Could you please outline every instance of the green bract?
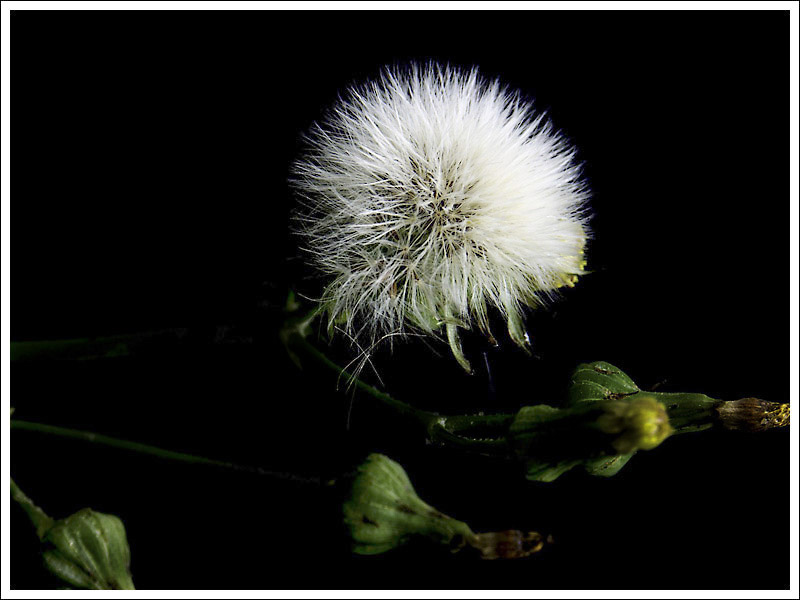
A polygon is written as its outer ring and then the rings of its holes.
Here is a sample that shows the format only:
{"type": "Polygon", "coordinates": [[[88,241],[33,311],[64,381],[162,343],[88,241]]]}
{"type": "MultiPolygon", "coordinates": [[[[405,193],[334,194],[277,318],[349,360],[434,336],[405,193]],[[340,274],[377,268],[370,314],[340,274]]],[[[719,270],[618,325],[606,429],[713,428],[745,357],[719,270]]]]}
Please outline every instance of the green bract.
{"type": "Polygon", "coordinates": [[[123,523],[118,517],[85,508],[61,520],[53,520],[24,493],[11,479],[11,496],[27,514],[39,538],[45,545],[43,557],[46,566],[55,575],[72,586],[78,589],[135,590],[130,573],[130,552],[123,523]]]}
{"type": "Polygon", "coordinates": [[[421,500],[416,493],[404,469],[396,462],[381,454],[371,454],[358,469],[358,473],[353,483],[350,496],[343,506],[344,521],[349,531],[352,542],[352,550],[359,554],[378,554],[400,546],[414,536],[422,536],[442,544],[449,545],[474,535],[466,524],[444,515],[421,500]]]}
{"type": "Polygon", "coordinates": [[[117,516],[97,512],[86,508],[64,519],[56,521],[52,528],[45,533],[44,541],[53,547],[44,552],[44,561],[48,568],[59,577],[76,588],[85,589],[135,590],[129,569],[130,561],[130,552],[123,523],[117,516]]]}
{"type": "Polygon", "coordinates": [[[474,534],[467,524],[447,516],[428,505],[417,496],[405,471],[398,463],[381,454],[371,454],[359,468],[350,490],[350,495],[343,505],[344,522],[350,534],[352,551],[366,555],[382,553],[397,547],[414,538],[423,538],[447,548],[453,552],[465,551],[469,555],[486,560],[525,558],[541,550],[544,545],[544,536],[534,531],[508,530],[474,534]]]}

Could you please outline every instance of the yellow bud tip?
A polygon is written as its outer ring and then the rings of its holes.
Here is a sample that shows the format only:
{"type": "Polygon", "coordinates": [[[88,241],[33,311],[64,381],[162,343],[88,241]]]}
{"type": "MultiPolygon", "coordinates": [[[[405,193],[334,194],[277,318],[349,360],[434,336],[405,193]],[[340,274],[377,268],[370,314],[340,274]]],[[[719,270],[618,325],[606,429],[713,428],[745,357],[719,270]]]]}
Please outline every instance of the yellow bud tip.
{"type": "Polygon", "coordinates": [[[608,402],[605,408],[606,412],[597,420],[598,428],[605,433],[614,434],[621,434],[612,441],[612,445],[619,454],[626,454],[640,449],[645,450],[653,449],[666,439],[673,431],[665,407],[653,397],[646,396],[630,401],[608,402]]]}

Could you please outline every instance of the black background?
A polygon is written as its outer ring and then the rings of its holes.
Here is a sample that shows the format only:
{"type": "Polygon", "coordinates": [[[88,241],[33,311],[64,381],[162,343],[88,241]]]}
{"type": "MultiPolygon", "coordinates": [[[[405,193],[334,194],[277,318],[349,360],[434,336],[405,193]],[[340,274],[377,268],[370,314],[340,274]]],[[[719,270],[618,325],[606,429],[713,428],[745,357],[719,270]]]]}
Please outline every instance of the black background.
{"type": "MultiPolygon", "coordinates": [[[[508,410],[536,402],[559,403],[569,373],[580,361],[605,360],[623,368],[644,388],[666,381],[659,391],[696,391],[727,400],[750,396],[777,401],[788,399],[788,13],[774,12],[12,12],[13,203],[12,208],[12,341],[69,338],[179,327],[188,329],[182,345],[133,358],[12,365],[16,417],[96,431],[179,450],[314,477],[332,478],[370,451],[386,452],[405,466],[423,499],[481,531],[515,528],[553,534],[556,543],[526,561],[478,564],[414,547],[375,557],[350,556],[339,533],[336,498],[314,486],[171,462],[27,432],[13,433],[12,473],[20,487],[58,518],[85,506],[119,515],[127,526],[135,584],[144,588],[788,588],[788,429],[754,436],[717,431],[678,437],[636,457],[614,479],[591,478],[577,470],[548,485],[526,482],[519,465],[427,447],[391,415],[357,396],[347,430],[348,398],[325,373],[295,371],[276,340],[281,304],[289,284],[313,294],[315,285],[297,258],[288,230],[288,165],[300,148],[299,137],[348,84],[373,76],[386,64],[430,59],[479,69],[530,96],[577,145],[594,195],[589,274],[554,307],[529,315],[535,358],[527,358],[506,340],[491,351],[479,337],[466,339],[466,350],[477,365],[487,350],[497,394],[489,394],[485,369],[466,377],[443,345],[412,342],[374,359],[388,390],[397,397],[439,411],[508,410]]],[[[36,537],[19,508],[12,508],[12,587],[54,586],[40,567],[36,537]]],[[[342,360],[350,352],[343,345],[331,351],[342,360]]]]}

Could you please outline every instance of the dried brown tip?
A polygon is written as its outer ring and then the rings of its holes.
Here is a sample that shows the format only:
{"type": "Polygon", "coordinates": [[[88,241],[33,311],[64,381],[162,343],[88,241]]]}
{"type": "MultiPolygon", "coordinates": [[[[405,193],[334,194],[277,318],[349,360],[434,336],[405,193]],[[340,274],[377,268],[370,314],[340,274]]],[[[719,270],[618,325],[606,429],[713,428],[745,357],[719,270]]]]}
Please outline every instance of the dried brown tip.
{"type": "Polygon", "coordinates": [[[790,405],[765,401],[754,398],[745,398],[737,401],[722,402],[717,408],[718,415],[725,429],[748,431],[761,431],[774,428],[788,426],[790,419],[790,405]]]}
{"type": "Polygon", "coordinates": [[[524,533],[517,530],[507,530],[507,531],[476,534],[467,540],[468,544],[479,551],[482,559],[488,560],[524,558],[541,550],[544,545],[544,537],[537,532],[530,532],[524,533]]]}

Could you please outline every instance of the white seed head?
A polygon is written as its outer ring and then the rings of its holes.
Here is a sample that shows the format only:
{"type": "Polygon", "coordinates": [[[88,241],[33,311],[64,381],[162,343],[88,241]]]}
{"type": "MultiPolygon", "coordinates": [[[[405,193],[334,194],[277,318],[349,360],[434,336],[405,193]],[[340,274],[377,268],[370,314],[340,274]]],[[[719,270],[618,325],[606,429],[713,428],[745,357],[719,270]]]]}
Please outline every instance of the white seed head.
{"type": "Polygon", "coordinates": [[[583,252],[588,233],[586,212],[587,188],[581,179],[574,148],[517,93],[481,78],[477,72],[433,65],[384,71],[377,80],[351,89],[306,136],[307,150],[294,165],[292,183],[302,202],[296,224],[311,262],[329,281],[321,300],[331,326],[338,325],[365,348],[384,338],[416,331],[434,334],[445,328],[456,359],[469,371],[469,365],[461,352],[456,328],[476,327],[490,336],[488,314],[491,306],[508,321],[511,338],[524,348],[528,340],[522,325],[524,306],[535,307],[554,297],[559,287],[572,286],[585,265],[583,252]]]}

